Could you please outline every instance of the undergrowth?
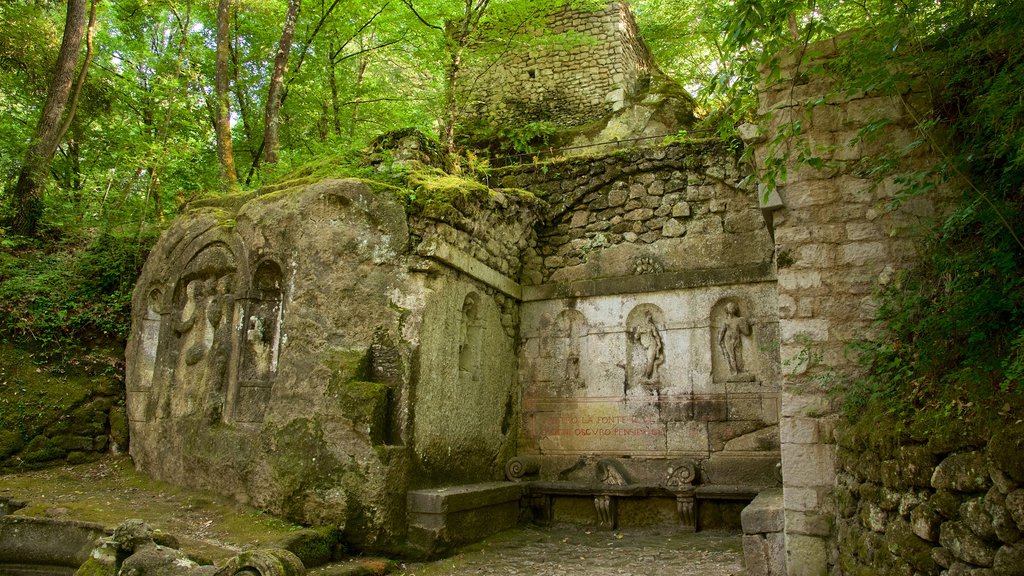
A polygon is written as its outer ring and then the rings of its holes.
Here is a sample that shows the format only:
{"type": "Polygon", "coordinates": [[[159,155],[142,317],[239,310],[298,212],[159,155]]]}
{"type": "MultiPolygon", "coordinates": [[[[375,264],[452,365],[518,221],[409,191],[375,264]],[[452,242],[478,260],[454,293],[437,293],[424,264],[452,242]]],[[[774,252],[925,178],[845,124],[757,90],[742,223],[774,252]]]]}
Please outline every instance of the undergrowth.
{"type": "Polygon", "coordinates": [[[0,250],[0,339],[31,350],[38,359],[49,361],[105,364],[108,368],[113,361],[105,354],[91,354],[102,347],[121,351],[129,333],[132,290],[150,248],[157,238],[157,230],[140,234],[103,233],[84,246],[43,246],[29,245],[0,250]]]}
{"type": "Polygon", "coordinates": [[[862,345],[861,356],[870,374],[846,391],[846,414],[854,419],[877,410],[920,426],[977,425],[983,421],[1018,418],[1024,405],[1024,239],[1024,99],[1024,62],[1018,44],[1021,16],[1013,2],[951,24],[926,38],[928,50],[914,56],[925,77],[930,79],[936,116],[933,120],[947,132],[946,143],[936,147],[944,159],[940,167],[944,177],[963,192],[915,267],[901,274],[879,296],[879,317],[887,329],[881,341],[862,345]]]}

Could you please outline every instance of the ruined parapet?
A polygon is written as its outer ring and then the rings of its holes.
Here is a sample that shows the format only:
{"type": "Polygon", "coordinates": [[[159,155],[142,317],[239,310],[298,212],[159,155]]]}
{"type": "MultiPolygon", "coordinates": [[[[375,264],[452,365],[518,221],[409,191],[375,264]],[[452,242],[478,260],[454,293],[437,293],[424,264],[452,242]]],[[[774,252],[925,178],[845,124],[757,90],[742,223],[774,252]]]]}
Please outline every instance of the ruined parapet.
{"type": "MultiPolygon", "coordinates": [[[[485,145],[491,140],[515,134],[524,141],[533,136],[530,125],[540,134],[542,124],[554,129],[548,136],[548,143],[555,148],[569,147],[562,153],[573,154],[580,147],[592,144],[668,135],[692,126],[694,101],[685,91],[658,69],[644,43],[628,5],[623,2],[612,2],[602,8],[591,9],[568,6],[541,17],[542,25],[517,27],[517,37],[509,40],[502,39],[497,50],[487,43],[475,46],[467,54],[463,83],[460,87],[460,123],[472,144],[485,145]]],[[[586,153],[603,152],[589,148],[586,153]]]]}

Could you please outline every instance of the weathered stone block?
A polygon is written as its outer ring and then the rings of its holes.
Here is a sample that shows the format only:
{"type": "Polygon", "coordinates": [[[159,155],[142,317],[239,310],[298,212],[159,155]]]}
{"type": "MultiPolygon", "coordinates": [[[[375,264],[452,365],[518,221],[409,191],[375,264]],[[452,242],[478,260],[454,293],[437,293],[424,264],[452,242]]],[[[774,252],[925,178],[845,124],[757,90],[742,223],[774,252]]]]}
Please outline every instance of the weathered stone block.
{"type": "Polygon", "coordinates": [[[993,562],[993,570],[997,576],[1024,576],[1024,544],[1004,545],[996,552],[993,562]]]}
{"type": "Polygon", "coordinates": [[[485,483],[444,488],[412,491],[408,492],[409,530],[410,543],[429,556],[445,553],[453,547],[480,540],[490,535],[515,525],[519,515],[519,501],[522,495],[522,485],[513,483],[485,483]]]}
{"type": "Polygon", "coordinates": [[[763,534],[781,532],[784,527],[783,490],[779,489],[761,491],[748,506],[746,506],[741,513],[741,521],[744,534],[763,534]]]}
{"type": "Polygon", "coordinates": [[[979,497],[968,500],[961,505],[959,512],[961,520],[966,527],[977,536],[988,542],[993,542],[997,540],[993,519],[986,509],[983,499],[979,497]]]}
{"type": "Polygon", "coordinates": [[[784,444],[788,443],[799,444],[816,444],[820,442],[819,426],[818,419],[814,418],[807,418],[791,417],[780,420],[780,441],[784,444]]]}
{"type": "Polygon", "coordinates": [[[1017,525],[1018,529],[1024,531],[1024,489],[1017,489],[1010,493],[1006,496],[1005,505],[1007,510],[1017,525]]]}
{"type": "Polygon", "coordinates": [[[933,507],[929,503],[924,503],[913,509],[910,514],[911,520],[910,525],[913,533],[924,540],[931,542],[938,542],[939,536],[939,530],[942,523],[942,519],[933,507]]]}
{"type": "Polygon", "coordinates": [[[989,441],[986,451],[986,455],[994,467],[1002,471],[1018,484],[1024,484],[1024,460],[1021,456],[1024,452],[1024,424],[1018,423],[1000,429],[989,441]]]}
{"type": "Polygon", "coordinates": [[[979,492],[987,490],[991,483],[988,472],[988,466],[984,455],[980,452],[968,452],[950,455],[938,464],[932,476],[931,483],[936,490],[954,490],[962,492],[979,492]]]}
{"type": "Polygon", "coordinates": [[[666,237],[671,238],[682,236],[686,233],[686,226],[674,218],[672,218],[665,222],[661,230],[661,234],[666,237]]]}
{"type": "Polygon", "coordinates": [[[992,567],[996,549],[972,533],[963,522],[949,521],[942,524],[940,530],[940,544],[951,552],[953,556],[962,561],[984,567],[992,567]]]}
{"type": "Polygon", "coordinates": [[[785,540],[786,548],[786,566],[788,576],[820,576],[827,573],[828,560],[827,545],[827,539],[810,536],[793,534],[787,535],[785,540]]]}

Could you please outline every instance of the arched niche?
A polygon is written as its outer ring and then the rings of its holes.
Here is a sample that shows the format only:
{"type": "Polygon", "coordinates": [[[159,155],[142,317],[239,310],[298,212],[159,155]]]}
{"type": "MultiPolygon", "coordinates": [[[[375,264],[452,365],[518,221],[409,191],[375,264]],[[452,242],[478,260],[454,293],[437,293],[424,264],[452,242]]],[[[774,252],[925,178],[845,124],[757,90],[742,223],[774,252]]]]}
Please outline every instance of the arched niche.
{"type": "Polygon", "coordinates": [[[238,336],[238,347],[240,359],[236,381],[229,395],[231,405],[227,413],[237,422],[259,422],[263,420],[270,397],[271,390],[277,374],[281,343],[281,331],[283,319],[283,273],[279,263],[266,259],[256,265],[245,297],[241,303],[241,330],[238,336]]]}
{"type": "Polygon", "coordinates": [[[757,380],[758,358],[754,337],[754,325],[750,319],[751,306],[744,298],[730,296],[721,299],[712,307],[710,316],[711,336],[712,378],[715,383],[734,382],[752,382],[757,380]]]}
{"type": "Polygon", "coordinates": [[[586,381],[583,370],[584,362],[586,356],[586,339],[589,329],[587,319],[583,313],[575,309],[565,309],[558,314],[553,327],[554,337],[552,341],[554,358],[552,379],[560,393],[569,395],[575,391],[586,387],[586,381]]]}
{"type": "Polygon", "coordinates": [[[626,393],[658,393],[662,387],[663,375],[663,366],[665,362],[665,324],[663,311],[657,305],[644,303],[633,308],[627,317],[625,337],[626,337],[626,393]]]}
{"type": "Polygon", "coordinates": [[[135,422],[146,422],[152,417],[151,392],[155,384],[159,385],[157,366],[165,313],[165,288],[162,282],[152,282],[146,291],[143,303],[144,308],[136,331],[134,372],[133,377],[125,380],[131,381],[131,390],[125,395],[128,420],[135,422]]]}

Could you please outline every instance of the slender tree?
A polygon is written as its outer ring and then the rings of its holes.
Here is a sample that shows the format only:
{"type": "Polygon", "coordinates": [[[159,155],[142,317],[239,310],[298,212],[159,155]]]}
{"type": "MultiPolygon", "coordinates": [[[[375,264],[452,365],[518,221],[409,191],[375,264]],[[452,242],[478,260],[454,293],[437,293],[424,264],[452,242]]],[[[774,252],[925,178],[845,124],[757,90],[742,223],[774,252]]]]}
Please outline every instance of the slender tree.
{"type": "Polygon", "coordinates": [[[289,0],[279,45],[275,59],[270,81],[265,113],[264,132],[264,160],[268,163],[276,163],[278,159],[279,135],[278,136],[279,114],[283,98],[283,91],[284,79],[293,39],[295,26],[301,7],[301,0],[289,0]]]}
{"type": "Polygon", "coordinates": [[[10,226],[17,233],[30,236],[36,235],[43,208],[43,193],[44,179],[59,143],[64,125],[62,121],[71,91],[83,38],[85,34],[88,15],[86,0],[68,0],[63,37],[44,105],[30,145],[26,153],[13,194],[13,214],[10,226]]]}
{"type": "Polygon", "coordinates": [[[231,193],[239,188],[231,137],[229,86],[230,16],[231,0],[219,0],[217,11],[216,53],[215,82],[215,124],[218,154],[227,190],[231,193]]]}

